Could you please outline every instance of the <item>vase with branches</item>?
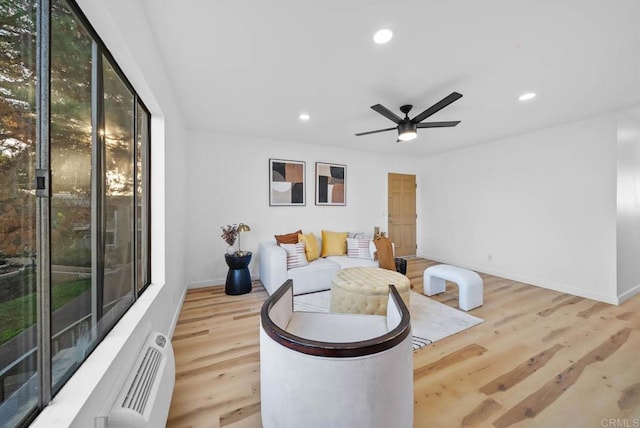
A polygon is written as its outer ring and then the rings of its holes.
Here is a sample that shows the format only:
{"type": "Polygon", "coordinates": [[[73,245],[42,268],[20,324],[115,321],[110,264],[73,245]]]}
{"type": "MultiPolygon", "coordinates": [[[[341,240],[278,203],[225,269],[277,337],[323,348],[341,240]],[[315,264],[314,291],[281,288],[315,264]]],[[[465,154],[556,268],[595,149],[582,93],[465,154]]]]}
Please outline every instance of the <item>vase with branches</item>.
{"type": "Polygon", "coordinates": [[[236,224],[232,224],[225,227],[221,227],[222,231],[221,237],[222,237],[224,241],[228,244],[227,253],[230,254],[234,254],[235,250],[234,245],[237,239],[238,235],[238,227],[236,224]]]}

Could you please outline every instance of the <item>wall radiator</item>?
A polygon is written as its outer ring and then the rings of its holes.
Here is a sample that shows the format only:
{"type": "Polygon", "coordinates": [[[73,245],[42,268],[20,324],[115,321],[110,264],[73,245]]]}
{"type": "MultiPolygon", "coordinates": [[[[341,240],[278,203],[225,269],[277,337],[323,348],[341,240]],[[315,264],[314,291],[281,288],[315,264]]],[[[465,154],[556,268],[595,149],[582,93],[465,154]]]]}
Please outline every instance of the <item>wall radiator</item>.
{"type": "Polygon", "coordinates": [[[107,428],[161,427],[166,425],[175,379],[175,361],[171,344],[165,335],[157,332],[151,332],[148,337],[132,370],[125,382],[107,418],[107,428]]]}

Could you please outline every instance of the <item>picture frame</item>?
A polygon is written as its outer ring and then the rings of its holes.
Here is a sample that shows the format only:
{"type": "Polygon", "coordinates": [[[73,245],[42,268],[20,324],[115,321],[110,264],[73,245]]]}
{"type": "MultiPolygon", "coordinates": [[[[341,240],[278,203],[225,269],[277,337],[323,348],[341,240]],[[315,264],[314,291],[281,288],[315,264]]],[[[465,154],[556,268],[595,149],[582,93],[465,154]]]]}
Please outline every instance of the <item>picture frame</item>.
{"type": "Polygon", "coordinates": [[[306,174],[306,165],[304,161],[286,160],[269,158],[269,206],[306,206],[306,188],[305,184],[306,174]]]}
{"type": "Polygon", "coordinates": [[[346,183],[347,167],[343,164],[320,162],[316,162],[315,175],[315,204],[321,206],[345,206],[347,193],[346,183]]]}

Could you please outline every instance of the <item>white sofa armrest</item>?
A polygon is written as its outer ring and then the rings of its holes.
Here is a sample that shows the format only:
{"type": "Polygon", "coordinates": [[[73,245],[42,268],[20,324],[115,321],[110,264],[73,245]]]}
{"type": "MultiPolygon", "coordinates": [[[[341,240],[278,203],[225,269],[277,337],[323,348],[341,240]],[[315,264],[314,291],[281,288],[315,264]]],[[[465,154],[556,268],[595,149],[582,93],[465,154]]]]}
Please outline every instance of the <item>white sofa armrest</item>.
{"type": "Polygon", "coordinates": [[[269,295],[273,294],[287,279],[287,260],[286,251],[282,248],[274,241],[263,241],[259,243],[258,255],[259,263],[259,278],[269,295]]]}

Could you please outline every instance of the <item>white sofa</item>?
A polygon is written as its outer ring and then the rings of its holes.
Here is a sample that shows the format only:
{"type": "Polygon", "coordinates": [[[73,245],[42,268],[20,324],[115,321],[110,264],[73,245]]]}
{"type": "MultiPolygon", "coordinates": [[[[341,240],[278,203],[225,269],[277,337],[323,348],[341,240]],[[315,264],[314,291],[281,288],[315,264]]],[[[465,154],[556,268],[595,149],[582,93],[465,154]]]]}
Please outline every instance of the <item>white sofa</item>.
{"type": "MultiPolygon", "coordinates": [[[[371,241],[369,250],[372,259],[357,258],[345,256],[330,256],[314,260],[305,266],[287,270],[287,258],[286,251],[274,241],[263,241],[259,243],[258,253],[259,267],[259,278],[270,296],[288,279],[292,279],[294,295],[330,289],[333,276],[341,269],[352,267],[378,267],[378,262],[373,260],[376,249],[375,244],[371,241]]],[[[319,248],[322,248],[321,238],[317,237],[319,248]]]]}

